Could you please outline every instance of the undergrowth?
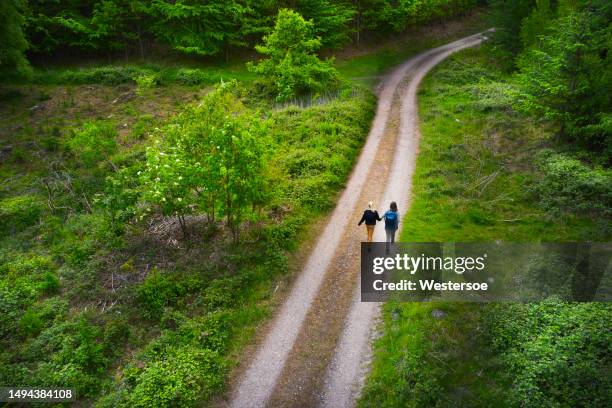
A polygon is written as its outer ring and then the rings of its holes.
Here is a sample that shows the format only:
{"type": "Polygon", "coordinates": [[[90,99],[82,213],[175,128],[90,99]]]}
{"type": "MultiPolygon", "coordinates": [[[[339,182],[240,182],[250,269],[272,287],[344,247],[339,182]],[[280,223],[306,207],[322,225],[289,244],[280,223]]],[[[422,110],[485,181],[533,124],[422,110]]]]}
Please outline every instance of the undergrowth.
{"type": "MultiPolygon", "coordinates": [[[[464,51],[441,63],[425,80],[419,95],[419,105],[422,135],[414,178],[412,204],[403,222],[401,238],[405,242],[564,241],[605,241],[610,239],[610,173],[570,151],[560,151],[549,128],[512,109],[513,79],[496,65],[485,45],[477,49],[464,51]]],[[[528,304],[412,303],[387,303],[383,309],[383,336],[376,341],[373,368],[359,403],[363,407],[470,406],[474,407],[604,406],[610,405],[607,362],[610,355],[610,340],[605,327],[612,311],[604,304],[569,304],[557,299],[550,299],[541,303],[528,304]]]]}
{"type": "MultiPolygon", "coordinates": [[[[238,352],[273,306],[273,288],[288,273],[287,252],[296,248],[308,224],[331,209],[366,136],[376,101],[370,91],[358,89],[330,100],[304,108],[289,106],[277,109],[261,101],[251,101],[258,107],[266,106],[269,140],[266,177],[274,192],[258,210],[261,214],[245,219],[239,242],[230,239],[223,220],[194,216],[188,219],[189,237],[183,237],[173,217],[137,219],[140,191],[136,175],[144,163],[144,147],[150,144],[154,126],[163,126],[159,119],[138,121],[120,138],[121,125],[111,118],[58,122],[52,125],[28,115],[15,141],[29,149],[21,151],[13,144],[0,168],[6,183],[0,191],[0,263],[0,328],[0,383],[21,386],[58,386],[75,388],[79,398],[95,401],[96,406],[192,406],[223,390],[227,375],[237,360],[238,352]]],[[[190,117],[180,113],[167,122],[177,123],[190,117]]]]}

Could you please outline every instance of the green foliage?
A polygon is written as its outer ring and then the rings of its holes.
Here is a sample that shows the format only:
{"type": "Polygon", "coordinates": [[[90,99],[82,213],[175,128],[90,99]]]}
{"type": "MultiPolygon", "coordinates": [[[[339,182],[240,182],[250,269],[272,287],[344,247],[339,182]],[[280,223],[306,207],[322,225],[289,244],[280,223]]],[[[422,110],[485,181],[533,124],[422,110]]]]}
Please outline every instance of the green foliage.
{"type": "Polygon", "coordinates": [[[409,27],[429,21],[437,19],[443,19],[463,13],[475,6],[477,2],[473,0],[424,0],[418,1],[412,0],[404,1],[382,0],[368,0],[358,2],[358,15],[363,15],[360,22],[367,28],[382,34],[393,32],[397,33],[405,31],[409,27]]]}
{"type": "Polygon", "coordinates": [[[16,233],[21,231],[37,222],[44,210],[44,204],[39,196],[23,194],[18,196],[7,198],[0,200],[0,234],[16,233]]]}
{"type": "Polygon", "coordinates": [[[0,3],[0,73],[18,75],[27,77],[31,76],[31,68],[24,54],[28,46],[28,43],[24,36],[23,29],[24,19],[20,12],[23,6],[22,0],[2,0],[0,3]]]}
{"type": "Polygon", "coordinates": [[[541,155],[539,162],[539,166],[542,172],[542,176],[538,183],[533,186],[533,193],[539,197],[540,203],[543,207],[557,213],[564,211],[608,215],[612,215],[612,170],[597,168],[593,169],[576,159],[562,154],[558,154],[548,151],[541,155]]]}
{"type": "Polygon", "coordinates": [[[220,278],[215,280],[204,290],[203,301],[208,310],[212,311],[220,309],[225,309],[233,307],[239,300],[237,295],[244,280],[240,277],[233,277],[231,278],[220,278]]]}
{"type": "Polygon", "coordinates": [[[602,57],[601,51],[609,46],[600,37],[610,37],[608,27],[597,27],[590,12],[571,11],[552,22],[545,35],[541,37],[538,45],[527,50],[518,61],[521,72],[519,77],[524,90],[519,106],[526,111],[539,115],[560,125],[560,135],[570,142],[576,142],[594,151],[600,152],[609,159],[611,152],[609,147],[612,136],[600,121],[606,117],[601,115],[610,110],[610,93],[612,89],[612,79],[605,73],[610,71],[610,56],[602,57]]]}
{"type": "Polygon", "coordinates": [[[50,326],[54,323],[56,319],[60,319],[64,317],[69,305],[65,300],[58,297],[53,298],[49,298],[37,303],[28,309],[21,317],[18,325],[20,333],[25,337],[35,337],[45,328],[50,326]]]}
{"type": "Polygon", "coordinates": [[[158,22],[152,27],[158,37],[170,44],[176,49],[184,53],[200,55],[215,55],[224,50],[230,45],[239,46],[244,44],[241,34],[241,21],[247,10],[240,2],[233,0],[225,0],[205,3],[189,0],[183,0],[176,2],[171,2],[160,0],[152,1],[152,10],[158,22]]]}
{"type": "MultiPolygon", "coordinates": [[[[511,95],[517,86],[513,77],[500,71],[487,46],[463,51],[437,66],[423,83],[419,95],[419,107],[421,136],[413,183],[411,208],[404,218],[401,240],[408,242],[431,242],[500,240],[517,242],[544,241],[608,241],[610,230],[596,224],[609,224],[608,219],[595,212],[572,214],[561,208],[552,218],[539,207],[550,198],[568,205],[571,200],[600,207],[604,185],[601,169],[593,169],[565,155],[539,153],[550,137],[549,130],[533,123],[529,117],[511,108],[511,95]],[[534,181],[533,194],[525,194],[534,181]]],[[[476,406],[498,406],[502,407],[609,406],[609,382],[610,332],[604,328],[612,310],[605,304],[568,304],[552,299],[540,304],[390,303],[383,307],[383,335],[375,343],[371,374],[366,382],[359,405],[365,407],[476,406]]]]}
{"type": "Polygon", "coordinates": [[[42,83],[85,84],[117,85],[124,83],[133,83],[135,78],[141,75],[147,75],[151,71],[144,71],[132,66],[99,66],[92,68],[84,68],[72,70],[64,70],[56,72],[50,71],[36,71],[34,78],[34,83],[42,83]]]}
{"type": "Polygon", "coordinates": [[[555,406],[608,406],[612,401],[609,391],[611,384],[608,374],[612,340],[608,326],[612,310],[607,303],[565,303],[553,298],[542,302],[524,305],[518,304],[499,305],[488,308],[483,330],[508,370],[505,374],[513,386],[508,388],[511,405],[530,407],[555,406]]]}
{"type": "Polygon", "coordinates": [[[112,219],[121,222],[126,222],[132,219],[136,215],[137,211],[136,207],[140,194],[138,179],[135,169],[130,167],[124,167],[106,178],[104,193],[97,194],[96,202],[102,204],[109,212],[112,219]]]}
{"type": "Polygon", "coordinates": [[[349,42],[352,31],[351,23],[355,13],[354,6],[348,2],[346,3],[327,0],[301,0],[296,2],[295,7],[296,11],[302,15],[307,20],[312,21],[315,35],[320,38],[322,47],[327,48],[338,48],[349,42]]]}
{"type": "Polygon", "coordinates": [[[358,403],[358,407],[414,407],[485,406],[506,406],[494,374],[494,356],[486,354],[478,359],[484,345],[477,330],[479,322],[479,305],[465,303],[447,304],[438,302],[409,303],[387,303],[383,309],[385,335],[374,342],[375,356],[371,372],[358,403]],[[435,318],[433,312],[442,313],[443,317],[435,318]],[[486,378],[485,383],[479,383],[478,377],[486,378]]]}
{"type": "Polygon", "coordinates": [[[0,338],[5,338],[13,334],[17,327],[17,324],[24,310],[34,302],[37,296],[36,288],[24,280],[20,279],[12,282],[6,278],[0,281],[0,338]]]}
{"type": "Polygon", "coordinates": [[[26,357],[35,356],[44,356],[44,361],[39,360],[30,383],[48,386],[63,386],[75,389],[79,396],[91,396],[98,392],[102,387],[105,368],[108,363],[105,346],[101,341],[102,332],[99,327],[92,325],[82,317],[74,322],[59,323],[43,331],[28,347],[26,357]]]}
{"type": "Polygon", "coordinates": [[[199,106],[189,109],[178,117],[178,122],[167,126],[161,130],[155,148],[148,148],[146,166],[140,175],[143,187],[143,199],[148,203],[156,205],[164,215],[177,215],[185,233],[184,215],[198,207],[213,218],[217,212],[227,217],[227,223],[236,236],[245,209],[260,204],[265,196],[264,164],[266,139],[264,135],[264,124],[255,114],[246,108],[234,93],[239,91],[235,82],[220,85],[217,90],[208,94],[199,106]]]}
{"type": "Polygon", "coordinates": [[[296,97],[310,93],[315,94],[320,94],[327,90],[337,88],[339,84],[338,72],[332,67],[331,61],[322,61],[314,54],[321,46],[321,40],[313,35],[313,22],[305,20],[300,14],[288,9],[283,9],[279,11],[273,32],[264,38],[264,45],[256,46],[257,51],[267,57],[256,65],[251,64],[249,68],[263,77],[263,86],[276,96],[276,100],[280,102],[287,101],[296,97]]]}
{"type": "Polygon", "coordinates": [[[226,349],[228,328],[224,314],[212,314],[196,319],[190,319],[179,313],[173,313],[173,318],[179,326],[174,330],[167,330],[158,338],[150,343],[138,356],[138,360],[125,367],[121,387],[118,392],[110,395],[99,401],[97,406],[174,406],[189,407],[197,405],[198,401],[205,401],[214,393],[221,389],[227,370],[227,360],[221,356],[226,349]]]}
{"type": "Polygon", "coordinates": [[[38,334],[42,330],[44,323],[39,314],[31,310],[29,310],[24,313],[19,322],[19,327],[21,332],[25,334],[25,336],[29,336],[38,334]]]}
{"type": "Polygon", "coordinates": [[[529,48],[537,44],[539,37],[545,33],[554,17],[555,16],[554,9],[551,5],[550,0],[536,0],[531,13],[520,20],[521,26],[519,34],[520,36],[520,43],[523,48],[529,48]]]}
{"type": "Polygon", "coordinates": [[[95,2],[94,8],[90,21],[91,30],[87,33],[94,48],[99,49],[115,50],[124,49],[129,44],[138,44],[138,50],[142,58],[144,55],[144,32],[151,19],[151,8],[149,0],[106,0],[95,2]]]}
{"type": "Polygon", "coordinates": [[[282,223],[275,223],[267,226],[264,232],[267,240],[281,248],[288,250],[295,249],[297,239],[299,234],[302,230],[305,220],[300,217],[285,218],[282,223]]]}
{"type": "Polygon", "coordinates": [[[91,257],[101,248],[118,248],[121,244],[121,237],[117,236],[116,231],[112,224],[112,220],[108,219],[102,211],[97,211],[94,213],[80,213],[69,216],[65,221],[55,224],[53,219],[46,220],[48,230],[45,239],[55,253],[71,266],[78,267],[82,267],[87,264],[91,257]]]}
{"type": "Polygon", "coordinates": [[[113,123],[105,121],[88,121],[78,130],[74,134],[67,144],[71,151],[82,165],[90,167],[107,158],[116,150],[117,146],[116,140],[117,132],[113,123]]]}
{"type": "Polygon", "coordinates": [[[314,23],[313,29],[325,48],[337,48],[350,40],[350,34],[356,32],[358,40],[362,34],[400,32],[412,26],[436,19],[443,19],[461,14],[474,7],[479,2],[475,0],[424,0],[416,1],[364,0],[357,2],[322,0],[277,1],[227,0],[204,3],[192,0],[169,1],[165,0],[88,0],[84,2],[48,2],[41,0],[30,0],[24,10],[26,25],[25,30],[35,52],[48,54],[65,52],[67,46],[73,51],[102,53],[122,50],[127,54],[135,54],[142,58],[161,44],[167,45],[182,53],[200,56],[229,56],[230,51],[250,46],[260,40],[262,35],[269,32],[275,16],[282,7],[289,7],[314,23]]]}
{"type": "Polygon", "coordinates": [[[165,274],[160,273],[158,270],[153,270],[140,285],[136,289],[137,300],[143,308],[142,315],[148,319],[159,319],[162,315],[164,308],[175,303],[179,296],[186,292],[180,283],[165,274]]]}
{"type": "Polygon", "coordinates": [[[191,347],[178,348],[164,358],[150,363],[142,370],[135,370],[127,373],[127,381],[134,381],[135,385],[126,402],[119,406],[138,407],[165,407],[169,406],[178,407],[188,407],[195,406],[200,399],[205,399],[221,387],[222,370],[217,354],[208,350],[191,347]]]}
{"type": "Polygon", "coordinates": [[[530,14],[536,4],[536,0],[518,0],[514,1],[498,0],[491,0],[491,23],[496,29],[492,39],[496,47],[497,54],[501,56],[506,62],[511,61],[522,50],[521,33],[521,29],[523,22],[530,14]]]}
{"type": "MultiPolygon", "coordinates": [[[[329,209],[333,203],[333,192],[342,186],[343,175],[349,172],[354,158],[367,132],[371,118],[371,106],[374,101],[370,93],[345,100],[336,100],[323,105],[315,105],[303,110],[291,107],[278,111],[273,117],[272,136],[281,143],[277,157],[279,166],[287,175],[291,181],[287,191],[278,197],[277,205],[286,205],[282,200],[286,198],[290,203],[316,211],[329,209]]],[[[292,228],[289,223],[286,228],[292,228]]]]}
{"type": "Polygon", "coordinates": [[[178,68],[174,73],[165,76],[168,80],[182,84],[187,85],[197,85],[218,83],[221,79],[219,74],[212,72],[208,72],[204,70],[199,69],[183,68],[178,68]]]}
{"type": "Polygon", "coordinates": [[[159,84],[159,80],[155,74],[150,74],[148,75],[144,74],[136,77],[135,80],[137,87],[136,92],[141,95],[145,90],[150,89],[155,87],[159,84]]]}
{"type": "Polygon", "coordinates": [[[146,85],[166,85],[179,84],[189,86],[216,84],[222,80],[237,77],[245,77],[245,71],[230,71],[217,68],[162,67],[150,64],[142,65],[115,65],[88,67],[69,69],[56,68],[52,69],[36,70],[31,81],[36,84],[50,85],[61,84],[59,85],[70,84],[78,85],[85,84],[113,85],[128,84],[136,84],[138,77],[150,83],[146,85]]]}
{"type": "Polygon", "coordinates": [[[512,3],[509,8],[505,1],[492,2],[497,29],[494,38],[501,52],[514,61],[520,70],[518,74],[520,88],[516,90],[517,108],[555,124],[563,141],[597,153],[606,161],[610,161],[612,145],[608,114],[611,107],[612,82],[609,49],[612,36],[609,22],[612,17],[612,8],[608,2],[598,0],[592,1],[560,2],[527,0],[512,3]]]}

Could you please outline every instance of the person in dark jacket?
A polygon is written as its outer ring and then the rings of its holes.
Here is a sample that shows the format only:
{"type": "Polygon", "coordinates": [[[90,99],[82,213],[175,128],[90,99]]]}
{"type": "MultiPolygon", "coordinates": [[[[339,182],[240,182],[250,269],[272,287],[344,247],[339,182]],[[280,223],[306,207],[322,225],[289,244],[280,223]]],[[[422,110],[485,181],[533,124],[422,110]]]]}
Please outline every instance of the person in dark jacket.
{"type": "Polygon", "coordinates": [[[370,201],[368,204],[368,208],[365,210],[361,219],[358,224],[359,227],[365,221],[367,232],[367,241],[372,242],[373,233],[377,221],[381,221],[382,219],[379,215],[377,211],[373,207],[373,203],[370,201]]]}

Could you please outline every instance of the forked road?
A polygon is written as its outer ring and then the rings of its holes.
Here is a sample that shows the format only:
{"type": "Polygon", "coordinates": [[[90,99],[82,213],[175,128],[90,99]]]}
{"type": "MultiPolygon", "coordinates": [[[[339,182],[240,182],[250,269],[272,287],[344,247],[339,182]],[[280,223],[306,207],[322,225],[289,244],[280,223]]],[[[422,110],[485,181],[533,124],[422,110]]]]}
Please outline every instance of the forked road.
{"type": "MultiPolygon", "coordinates": [[[[403,216],[410,203],[411,185],[419,139],[416,96],[419,83],[430,69],[454,52],[480,44],[486,37],[482,34],[476,34],[420,54],[406,61],[387,76],[379,89],[378,107],[369,135],[349,180],[327,224],[283,305],[276,315],[269,331],[232,393],[230,404],[234,408],[255,407],[348,407],[354,405],[366,374],[372,334],[379,311],[379,305],[375,303],[361,303],[359,289],[359,267],[360,243],[366,233],[356,225],[368,201],[373,201],[379,210],[385,211],[391,201],[396,201],[403,216]]],[[[375,241],[384,241],[384,228],[380,224],[375,231],[375,241]]]]}

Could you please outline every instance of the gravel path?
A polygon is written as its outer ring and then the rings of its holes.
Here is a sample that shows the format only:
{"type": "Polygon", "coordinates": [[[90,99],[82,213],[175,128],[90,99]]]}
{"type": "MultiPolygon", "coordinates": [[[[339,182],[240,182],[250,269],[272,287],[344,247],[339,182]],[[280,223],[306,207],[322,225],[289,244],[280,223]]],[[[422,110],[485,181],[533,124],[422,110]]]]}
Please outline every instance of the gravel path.
{"type": "MultiPolygon", "coordinates": [[[[378,314],[378,303],[360,303],[358,281],[359,243],[366,233],[355,226],[367,201],[374,200],[382,211],[392,199],[397,202],[402,213],[408,209],[412,175],[418,146],[416,95],[419,82],[430,69],[453,52],[478,44],[483,40],[483,35],[475,35],[429,51],[406,61],[387,76],[380,87],[377,111],[367,140],[349,180],[324,230],[286,300],[276,315],[270,329],[249,366],[233,391],[230,405],[235,408],[273,406],[312,406],[316,404],[333,407],[352,406],[362,384],[367,367],[372,327],[378,314]],[[366,188],[366,181],[387,180],[366,188]]],[[[384,242],[384,230],[380,225],[375,232],[375,240],[384,242]]]]}
{"type": "MultiPolygon", "coordinates": [[[[337,408],[353,406],[363,384],[371,357],[371,343],[375,335],[376,321],[379,311],[380,303],[360,303],[360,284],[357,282],[352,304],[336,352],[327,372],[321,406],[337,408]]],[[[403,218],[410,204],[412,180],[418,148],[419,135],[418,124],[417,93],[419,84],[429,70],[454,52],[480,44],[484,38],[480,33],[429,51],[414,58],[408,62],[413,68],[407,79],[407,85],[401,99],[399,135],[392,170],[388,180],[382,204],[396,201],[403,218]]],[[[383,228],[376,228],[374,241],[385,241],[385,233],[383,228]]]]}

